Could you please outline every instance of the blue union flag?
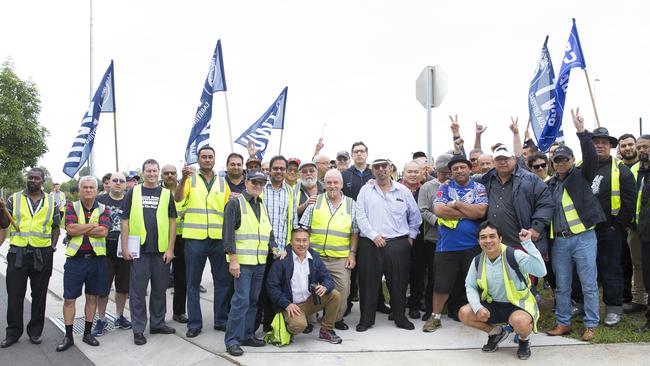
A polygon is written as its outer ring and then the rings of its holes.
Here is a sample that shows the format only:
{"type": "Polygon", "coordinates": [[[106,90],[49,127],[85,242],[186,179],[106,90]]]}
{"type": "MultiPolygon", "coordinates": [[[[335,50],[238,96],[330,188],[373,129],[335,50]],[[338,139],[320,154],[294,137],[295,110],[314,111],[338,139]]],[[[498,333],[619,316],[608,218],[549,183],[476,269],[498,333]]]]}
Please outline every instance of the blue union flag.
{"type": "Polygon", "coordinates": [[[278,97],[265,113],[238,138],[234,142],[246,147],[250,140],[252,141],[258,151],[256,155],[260,160],[262,160],[269,142],[269,139],[271,135],[272,129],[277,128],[282,129],[284,125],[284,119],[288,88],[289,87],[285,87],[278,97]]]}
{"type": "Polygon", "coordinates": [[[544,42],[534,78],[532,80],[530,85],[528,97],[529,117],[531,122],[531,126],[539,147],[542,151],[546,151],[555,139],[554,135],[551,140],[549,137],[543,137],[542,132],[548,121],[555,121],[557,114],[555,102],[556,97],[555,88],[555,75],[549,52],[547,47],[548,35],[544,42]]]}
{"type": "Polygon", "coordinates": [[[87,111],[84,115],[81,125],[74,140],[70,151],[64,164],[63,172],[70,177],[73,178],[88,159],[92,150],[94,143],[97,126],[99,121],[100,113],[107,112],[115,112],[114,76],[113,73],[113,61],[112,61],[105,73],[91,101],[87,111]]]}

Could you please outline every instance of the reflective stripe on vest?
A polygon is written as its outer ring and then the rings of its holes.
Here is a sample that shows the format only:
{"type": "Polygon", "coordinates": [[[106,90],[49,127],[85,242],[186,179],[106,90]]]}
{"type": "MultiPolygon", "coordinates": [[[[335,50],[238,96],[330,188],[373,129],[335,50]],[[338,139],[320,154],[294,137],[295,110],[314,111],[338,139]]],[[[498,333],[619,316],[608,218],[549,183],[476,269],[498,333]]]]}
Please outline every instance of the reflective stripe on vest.
{"type": "MultiPolygon", "coordinates": [[[[644,182],[644,178],[642,178],[641,183],[639,186],[637,183],[637,194],[636,207],[634,219],[634,223],[638,225],[638,219],[640,212],[641,204],[641,200],[642,190],[644,182]]],[[[636,162],[630,169],[634,177],[636,183],[638,179],[638,174],[640,166],[640,162],[636,162]]]]}
{"type": "Polygon", "coordinates": [[[616,158],[612,158],[611,177],[611,215],[617,216],[620,211],[621,204],[620,189],[620,172],[618,166],[619,162],[616,158]]]}
{"type": "MultiPolygon", "coordinates": [[[[88,238],[93,250],[97,256],[106,256],[106,251],[105,238],[94,237],[88,236],[88,238]]],[[[84,235],[80,235],[78,236],[73,236],[68,245],[65,254],[69,257],[73,257],[83,244],[83,239],[84,235]]],[[[77,223],[82,225],[86,224],[84,210],[81,201],[76,201],[72,204],[77,217],[77,223]]],[[[93,210],[89,219],[88,223],[99,223],[100,216],[105,210],[105,205],[99,203],[97,208],[93,210]]]]}
{"type": "Polygon", "coordinates": [[[350,238],[352,226],[352,214],[353,202],[351,198],[343,196],[344,199],[332,214],[326,199],[326,193],[322,193],[317,196],[315,205],[312,212],[310,241],[312,249],[324,256],[329,257],[344,258],[349,255],[350,245],[350,238]]]}
{"type": "MultiPolygon", "coordinates": [[[[526,288],[522,290],[518,290],[513,282],[510,278],[508,270],[514,273],[514,270],[510,266],[505,259],[506,246],[500,243],[501,249],[501,257],[504,285],[508,301],[513,305],[529,313],[533,319],[533,331],[537,334],[537,324],[539,317],[539,308],[534,296],[531,293],[530,288],[531,286],[528,274],[524,273],[526,280],[526,288]]],[[[477,285],[482,290],[481,295],[481,301],[486,301],[490,304],[493,300],[488,292],[488,286],[485,263],[486,259],[485,253],[481,253],[477,274],[477,285]]]]}
{"type": "MultiPolygon", "coordinates": [[[[259,222],[252,208],[246,199],[241,195],[237,197],[239,203],[241,215],[241,220],[240,227],[235,232],[235,252],[239,265],[252,265],[265,264],[269,248],[270,233],[272,229],[267,210],[262,202],[260,205],[260,219],[259,222]]],[[[230,256],[226,256],[228,263],[230,256]]]]}
{"type": "MultiPolygon", "coordinates": [[[[566,189],[564,189],[562,197],[562,207],[570,232],[574,234],[578,234],[583,232],[587,230],[587,229],[583,224],[575,207],[573,202],[566,189]]],[[[554,238],[553,222],[551,222],[550,234],[550,238],[554,238]]]]}
{"type": "Polygon", "coordinates": [[[223,214],[224,208],[230,193],[229,187],[223,178],[217,175],[213,176],[215,180],[209,193],[202,178],[198,177],[198,172],[191,176],[190,182],[185,183],[190,185],[187,200],[182,232],[183,238],[201,240],[209,238],[214,239],[222,239],[223,214]]]}
{"type": "Polygon", "coordinates": [[[43,201],[42,205],[32,217],[30,210],[28,200],[29,198],[21,192],[13,193],[13,202],[12,217],[20,231],[16,231],[13,225],[9,225],[10,244],[19,247],[26,247],[28,244],[33,247],[46,247],[51,245],[51,232],[53,221],[55,204],[53,196],[44,193],[43,201]]]}
{"type": "MultiPolygon", "coordinates": [[[[140,245],[144,245],[147,236],[147,232],[144,220],[142,200],[142,184],[133,187],[131,207],[129,217],[129,236],[140,236],[140,245]]],[[[158,245],[158,251],[162,253],[168,249],[169,241],[169,216],[168,212],[169,202],[171,198],[171,194],[170,190],[163,187],[160,196],[156,213],[156,220],[158,235],[157,241],[158,245]]]]}
{"type": "Polygon", "coordinates": [[[442,225],[450,229],[455,229],[457,226],[459,222],[459,219],[447,219],[439,217],[437,219],[438,224],[441,225],[442,225]]]}

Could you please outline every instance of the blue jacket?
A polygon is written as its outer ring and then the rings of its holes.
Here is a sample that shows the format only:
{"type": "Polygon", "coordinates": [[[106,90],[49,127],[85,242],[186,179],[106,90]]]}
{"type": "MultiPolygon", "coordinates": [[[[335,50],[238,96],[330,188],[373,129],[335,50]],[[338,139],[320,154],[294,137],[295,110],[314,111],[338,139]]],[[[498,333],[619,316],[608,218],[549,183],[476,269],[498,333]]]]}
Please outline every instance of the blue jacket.
{"type": "MultiPolygon", "coordinates": [[[[284,311],[289,304],[293,303],[293,297],[291,287],[291,279],[293,275],[294,263],[294,254],[290,247],[287,247],[287,254],[285,258],[274,262],[268,274],[266,288],[267,293],[276,312],[284,311]]],[[[320,258],[319,254],[310,249],[308,250],[313,259],[309,259],[309,269],[310,273],[308,278],[309,284],[320,284],[327,288],[327,294],[335,288],[335,284],[326,267],[320,258]]]]}

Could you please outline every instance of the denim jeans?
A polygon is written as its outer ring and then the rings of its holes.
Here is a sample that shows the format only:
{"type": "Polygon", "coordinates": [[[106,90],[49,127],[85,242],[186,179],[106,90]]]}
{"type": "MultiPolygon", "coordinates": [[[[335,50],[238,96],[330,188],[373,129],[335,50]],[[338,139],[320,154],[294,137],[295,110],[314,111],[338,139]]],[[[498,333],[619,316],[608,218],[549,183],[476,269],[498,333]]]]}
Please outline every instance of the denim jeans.
{"type": "Polygon", "coordinates": [[[597,255],[597,243],[595,230],[590,230],[568,238],[556,237],[552,249],[552,263],[556,279],[556,322],[561,325],[571,325],[571,290],[574,262],[581,283],[584,300],[584,325],[589,328],[597,327],[599,322],[599,306],[596,259],[597,255]]]}
{"type": "Polygon", "coordinates": [[[214,318],[214,325],[225,325],[227,321],[229,300],[229,291],[232,281],[225,258],[222,240],[208,239],[201,240],[189,239],[185,239],[185,255],[187,279],[187,315],[189,320],[187,325],[188,329],[202,329],[203,324],[200,303],[200,293],[199,288],[206,261],[209,258],[214,287],[214,300],[213,304],[214,318]]]}
{"type": "Polygon", "coordinates": [[[224,341],[226,346],[239,345],[245,340],[254,337],[254,326],[257,309],[257,303],[263,284],[265,265],[262,264],[258,265],[240,265],[240,277],[234,279],[234,293],[232,297],[224,341]]]}

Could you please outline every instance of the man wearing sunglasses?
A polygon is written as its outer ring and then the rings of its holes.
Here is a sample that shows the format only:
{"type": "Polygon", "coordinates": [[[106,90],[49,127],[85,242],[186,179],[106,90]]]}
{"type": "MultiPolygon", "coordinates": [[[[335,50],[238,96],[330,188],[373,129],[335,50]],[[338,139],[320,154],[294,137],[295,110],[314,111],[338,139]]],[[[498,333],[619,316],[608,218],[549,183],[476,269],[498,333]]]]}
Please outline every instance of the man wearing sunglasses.
{"type": "MultiPolygon", "coordinates": [[[[114,322],[116,327],[122,329],[131,329],[132,326],[130,321],[124,317],[123,313],[129,289],[130,263],[122,258],[117,257],[117,251],[118,239],[120,235],[121,216],[123,212],[124,193],[126,186],[126,178],[121,172],[115,172],[110,175],[107,194],[99,195],[97,201],[105,205],[110,214],[111,226],[106,240],[107,256],[107,285],[106,289],[110,290],[114,280],[116,289],[115,298],[117,320],[114,322]]],[[[99,296],[97,305],[98,319],[92,333],[93,337],[99,337],[103,335],[107,329],[108,324],[105,318],[105,314],[108,302],[108,292],[99,296]]]]}
{"type": "Polygon", "coordinates": [[[548,158],[545,154],[538,152],[534,152],[529,155],[527,162],[528,166],[532,172],[545,182],[551,178],[548,173],[548,169],[549,163],[548,158]]]}

